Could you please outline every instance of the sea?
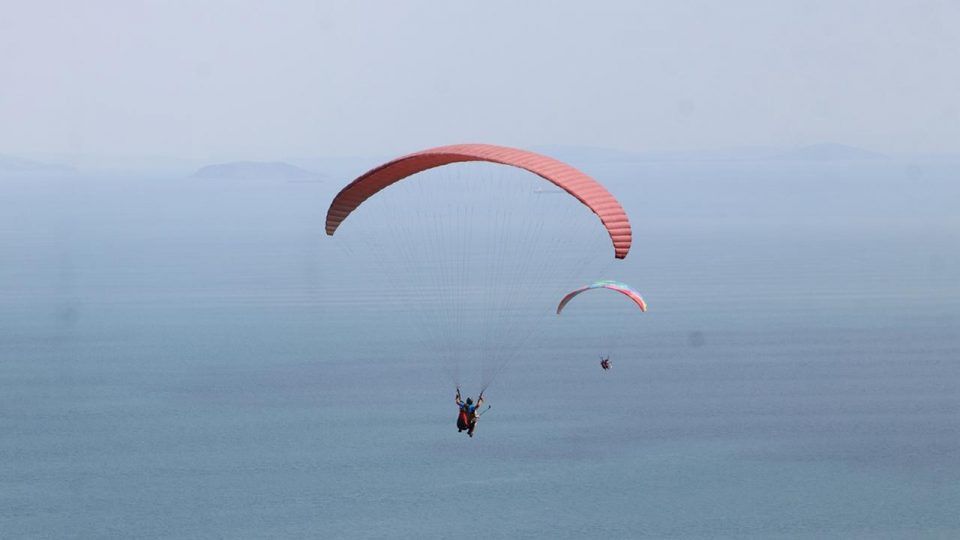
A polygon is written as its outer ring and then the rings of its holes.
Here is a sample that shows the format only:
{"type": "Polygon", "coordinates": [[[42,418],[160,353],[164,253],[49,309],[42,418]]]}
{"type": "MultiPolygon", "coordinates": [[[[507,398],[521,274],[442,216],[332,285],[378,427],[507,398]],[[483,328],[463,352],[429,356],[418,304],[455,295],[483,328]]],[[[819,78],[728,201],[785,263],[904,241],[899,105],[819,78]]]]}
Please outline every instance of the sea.
{"type": "MultiPolygon", "coordinates": [[[[631,254],[602,277],[625,280],[642,293],[650,307],[628,329],[615,329],[611,371],[599,369],[599,334],[610,328],[609,295],[583,295],[560,317],[546,317],[486,390],[487,409],[472,439],[457,431],[453,384],[443,362],[412,329],[410,314],[431,309],[428,297],[384,294],[383,265],[354,263],[324,232],[325,211],[336,191],[378,160],[331,167],[318,181],[196,178],[174,174],[0,174],[0,539],[266,538],[697,539],[960,539],[960,160],[931,156],[845,160],[589,159],[573,163],[605,184],[629,213],[635,237],[631,254]]],[[[463,392],[476,397],[480,380],[466,375],[463,392]]]]}

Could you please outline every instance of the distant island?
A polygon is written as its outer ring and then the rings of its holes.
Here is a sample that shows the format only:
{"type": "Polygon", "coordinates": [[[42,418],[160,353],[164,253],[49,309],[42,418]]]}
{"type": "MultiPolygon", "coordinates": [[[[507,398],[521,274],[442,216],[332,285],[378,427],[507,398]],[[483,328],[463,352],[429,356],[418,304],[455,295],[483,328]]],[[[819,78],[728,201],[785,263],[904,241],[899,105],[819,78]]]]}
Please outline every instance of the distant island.
{"type": "Polygon", "coordinates": [[[192,177],[210,179],[274,179],[292,181],[319,181],[321,175],[317,173],[283,162],[266,162],[238,161],[205,166],[194,172],[192,177]]]}
{"type": "Polygon", "coordinates": [[[0,154],[0,173],[39,173],[47,172],[70,173],[77,172],[71,167],[62,165],[46,163],[0,154]]]}

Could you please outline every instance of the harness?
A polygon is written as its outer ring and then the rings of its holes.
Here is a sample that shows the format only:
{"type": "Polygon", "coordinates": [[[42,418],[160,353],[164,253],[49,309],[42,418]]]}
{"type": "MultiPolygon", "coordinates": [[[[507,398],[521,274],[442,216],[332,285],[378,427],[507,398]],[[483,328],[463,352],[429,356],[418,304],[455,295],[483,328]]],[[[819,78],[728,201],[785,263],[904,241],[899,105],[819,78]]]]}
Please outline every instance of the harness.
{"type": "Polygon", "coordinates": [[[458,428],[463,429],[467,429],[471,422],[471,418],[472,414],[469,410],[471,406],[464,403],[465,404],[461,405],[458,417],[458,428]]]}

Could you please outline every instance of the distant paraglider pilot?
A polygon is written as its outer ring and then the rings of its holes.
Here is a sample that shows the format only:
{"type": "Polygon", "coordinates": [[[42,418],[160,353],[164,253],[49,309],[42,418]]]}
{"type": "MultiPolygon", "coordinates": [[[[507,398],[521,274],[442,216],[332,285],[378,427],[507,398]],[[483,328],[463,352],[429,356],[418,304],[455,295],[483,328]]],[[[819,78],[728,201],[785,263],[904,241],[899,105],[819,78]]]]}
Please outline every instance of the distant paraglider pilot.
{"type": "Polygon", "coordinates": [[[609,356],[605,357],[601,356],[600,365],[603,370],[609,370],[611,366],[609,356]]]}
{"type": "Polygon", "coordinates": [[[476,426],[477,420],[479,416],[478,411],[483,402],[483,394],[481,391],[476,404],[473,403],[472,398],[468,397],[466,401],[462,401],[459,388],[457,388],[456,401],[459,411],[457,422],[458,432],[467,431],[468,436],[472,437],[476,426]]]}

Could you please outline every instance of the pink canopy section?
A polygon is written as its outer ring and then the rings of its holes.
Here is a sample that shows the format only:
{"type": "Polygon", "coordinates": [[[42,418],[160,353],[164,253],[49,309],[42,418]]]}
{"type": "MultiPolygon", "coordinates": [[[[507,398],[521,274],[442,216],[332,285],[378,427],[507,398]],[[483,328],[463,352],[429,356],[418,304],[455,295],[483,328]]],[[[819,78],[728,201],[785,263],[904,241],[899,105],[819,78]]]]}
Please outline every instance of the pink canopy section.
{"type": "Polygon", "coordinates": [[[361,204],[376,193],[394,183],[419,172],[454,163],[479,161],[502,164],[523,169],[535,174],[554,184],[576,198],[597,215],[608,232],[612,241],[616,258],[623,259],[628,254],[632,240],[632,232],[628,217],[618,201],[597,181],[571,166],[555,159],[525,150],[486,144],[459,144],[428,149],[397,158],[371,170],[356,179],[339,192],[329,207],[326,218],[326,231],[328,235],[333,235],[341,223],[361,204]]]}
{"type": "Polygon", "coordinates": [[[642,312],[646,312],[647,306],[643,298],[634,290],[630,286],[623,283],[609,280],[605,280],[596,282],[590,285],[573,291],[563,297],[557,308],[556,313],[559,315],[566,305],[576,296],[586,291],[596,289],[609,289],[620,293],[630,298],[639,308],[642,312]]]}

